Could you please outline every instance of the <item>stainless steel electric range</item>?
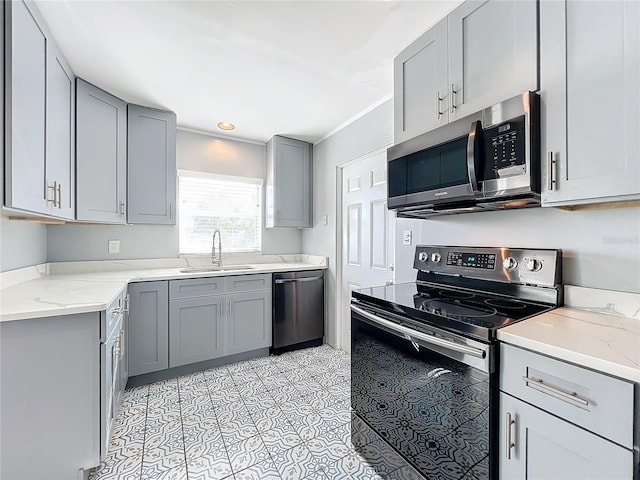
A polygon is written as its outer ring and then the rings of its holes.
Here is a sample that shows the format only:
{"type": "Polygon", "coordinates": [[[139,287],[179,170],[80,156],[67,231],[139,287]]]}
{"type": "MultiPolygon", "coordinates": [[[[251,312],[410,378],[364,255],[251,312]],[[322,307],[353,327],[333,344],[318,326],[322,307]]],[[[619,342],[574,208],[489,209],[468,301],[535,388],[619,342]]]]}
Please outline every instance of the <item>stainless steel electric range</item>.
{"type": "MultiPolygon", "coordinates": [[[[496,332],[500,328],[562,305],[561,250],[436,246],[416,246],[414,268],[418,270],[416,282],[354,290],[351,302],[351,323],[352,372],[351,400],[353,412],[352,436],[362,438],[362,429],[372,430],[399,454],[394,456],[393,465],[383,465],[379,457],[371,460],[387,478],[408,478],[484,480],[497,478],[498,374],[498,351],[496,332]],[[397,458],[402,458],[402,469],[398,464],[397,458]]],[[[358,449],[365,458],[376,450],[364,447],[358,449]]]]}

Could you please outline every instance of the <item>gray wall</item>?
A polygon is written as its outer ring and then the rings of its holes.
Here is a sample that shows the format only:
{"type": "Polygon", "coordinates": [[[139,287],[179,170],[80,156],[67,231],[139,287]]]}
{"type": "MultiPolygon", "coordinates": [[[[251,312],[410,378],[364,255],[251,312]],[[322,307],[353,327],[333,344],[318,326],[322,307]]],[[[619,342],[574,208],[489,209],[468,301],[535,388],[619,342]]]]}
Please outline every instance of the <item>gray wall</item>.
{"type": "MultiPolygon", "coordinates": [[[[569,211],[551,208],[478,213],[440,217],[428,220],[409,220],[401,219],[397,221],[395,247],[395,282],[415,281],[415,271],[411,268],[415,243],[490,246],[519,246],[563,249],[564,283],[573,285],[639,293],[640,289],[640,207],[630,207],[569,211]],[[414,244],[409,247],[402,246],[402,231],[413,230],[414,244]]],[[[363,155],[392,141],[392,102],[391,99],[314,147],[314,228],[302,234],[302,253],[330,256],[330,268],[327,274],[327,322],[327,341],[333,345],[338,327],[336,308],[336,249],[339,244],[336,234],[336,165],[363,155]],[[319,223],[323,213],[329,214],[329,225],[324,226],[319,223]]]]}
{"type": "Polygon", "coordinates": [[[6,271],[47,262],[47,233],[45,225],[29,221],[11,220],[4,218],[0,218],[0,271],[6,271]]]}
{"type": "Polygon", "coordinates": [[[336,346],[337,325],[336,318],[336,293],[339,287],[336,280],[337,273],[336,266],[337,243],[336,232],[336,166],[350,160],[376,150],[392,141],[393,106],[391,99],[326,139],[315,145],[313,152],[313,208],[314,228],[302,232],[302,253],[320,255],[329,257],[329,268],[325,276],[327,334],[326,339],[329,344],[336,346]],[[328,225],[321,225],[322,216],[325,212],[328,216],[328,225]]]}
{"type": "MultiPolygon", "coordinates": [[[[47,260],[52,261],[106,260],[145,258],[164,258],[177,257],[179,253],[178,236],[178,228],[171,226],[147,226],[143,225],[125,226],[89,225],[49,225],[47,229],[47,260]],[[121,240],[121,249],[119,254],[108,254],[108,240],[121,240]]],[[[178,130],[176,142],[177,168],[181,169],[236,176],[243,176],[264,179],[266,174],[266,145],[238,141],[185,131],[178,130]]],[[[301,253],[301,232],[296,229],[262,229],[263,245],[262,250],[264,254],[301,253]]]]}
{"type": "Polygon", "coordinates": [[[396,282],[415,280],[415,270],[411,269],[414,246],[408,247],[402,246],[402,231],[408,229],[413,230],[415,243],[431,244],[482,246],[503,246],[545,248],[561,248],[563,252],[563,283],[594,288],[640,293],[640,207],[569,211],[560,209],[544,208],[465,214],[422,220],[398,219],[396,231],[396,282]]]}

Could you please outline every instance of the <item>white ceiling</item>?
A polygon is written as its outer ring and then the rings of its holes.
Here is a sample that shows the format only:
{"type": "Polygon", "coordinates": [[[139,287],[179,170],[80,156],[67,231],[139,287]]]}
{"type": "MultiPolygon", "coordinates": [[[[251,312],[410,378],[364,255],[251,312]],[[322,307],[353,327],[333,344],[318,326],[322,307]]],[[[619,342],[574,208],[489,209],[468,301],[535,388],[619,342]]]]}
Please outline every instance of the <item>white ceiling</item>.
{"type": "Polygon", "coordinates": [[[372,105],[390,96],[393,88],[392,68],[394,56],[459,4],[460,0],[418,1],[104,1],[43,0],[36,3],[75,74],[129,102],[176,111],[179,126],[263,142],[276,133],[314,142],[372,105]],[[233,122],[237,128],[229,134],[216,129],[216,124],[221,121],[233,122]]]}

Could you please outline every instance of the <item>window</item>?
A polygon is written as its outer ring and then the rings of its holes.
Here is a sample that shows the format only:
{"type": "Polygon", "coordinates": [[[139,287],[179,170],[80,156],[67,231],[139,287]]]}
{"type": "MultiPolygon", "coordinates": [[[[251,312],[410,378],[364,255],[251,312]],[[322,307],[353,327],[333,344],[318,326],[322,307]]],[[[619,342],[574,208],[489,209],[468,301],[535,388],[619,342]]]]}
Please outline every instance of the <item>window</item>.
{"type": "Polygon", "coordinates": [[[179,171],[179,249],[181,254],[211,254],[213,230],[220,229],[223,252],[261,252],[261,223],[262,179],[257,179],[206,174],[197,172],[179,171]]]}

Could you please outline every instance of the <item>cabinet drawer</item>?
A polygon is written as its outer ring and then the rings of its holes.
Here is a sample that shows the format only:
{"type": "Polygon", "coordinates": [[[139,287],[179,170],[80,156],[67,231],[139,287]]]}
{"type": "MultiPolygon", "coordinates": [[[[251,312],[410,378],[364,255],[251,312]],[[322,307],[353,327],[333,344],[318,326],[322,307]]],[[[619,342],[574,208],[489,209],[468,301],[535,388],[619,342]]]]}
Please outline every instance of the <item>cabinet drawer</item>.
{"type": "Polygon", "coordinates": [[[633,448],[634,385],[631,383],[522,349],[501,343],[500,348],[500,389],[505,392],[600,435],[628,448],[633,448]]]}
{"type": "Polygon", "coordinates": [[[232,292],[236,292],[271,289],[271,274],[257,274],[253,275],[249,275],[231,276],[226,278],[226,291],[230,293],[232,292]]]}
{"type": "Polygon", "coordinates": [[[225,293],[225,277],[215,277],[213,278],[205,278],[178,280],[170,281],[169,292],[170,299],[200,297],[210,295],[216,295],[225,293]]]}

